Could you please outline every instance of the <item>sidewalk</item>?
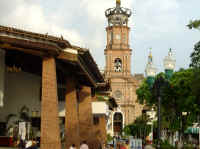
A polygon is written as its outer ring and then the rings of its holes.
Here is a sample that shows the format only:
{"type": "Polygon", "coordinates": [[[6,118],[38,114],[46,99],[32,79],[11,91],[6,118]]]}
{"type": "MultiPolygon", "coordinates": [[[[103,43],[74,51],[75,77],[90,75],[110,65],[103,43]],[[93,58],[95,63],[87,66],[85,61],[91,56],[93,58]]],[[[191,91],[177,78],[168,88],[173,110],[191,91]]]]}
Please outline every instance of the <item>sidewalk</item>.
{"type": "Polygon", "coordinates": [[[0,149],[17,149],[19,148],[9,147],[0,147],[0,149]]]}
{"type": "Polygon", "coordinates": [[[154,149],[156,148],[152,147],[152,145],[147,145],[143,148],[146,149],[154,149]]]}

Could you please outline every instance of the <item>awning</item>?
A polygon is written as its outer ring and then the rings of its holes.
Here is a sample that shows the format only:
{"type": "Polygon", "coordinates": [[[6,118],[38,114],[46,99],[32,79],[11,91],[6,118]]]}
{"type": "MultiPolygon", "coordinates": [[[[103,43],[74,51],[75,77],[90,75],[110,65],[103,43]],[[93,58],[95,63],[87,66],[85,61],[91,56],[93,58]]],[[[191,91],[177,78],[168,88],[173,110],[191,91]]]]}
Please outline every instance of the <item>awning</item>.
{"type": "Polygon", "coordinates": [[[189,134],[199,134],[199,127],[188,127],[184,132],[184,133],[189,134]]]}

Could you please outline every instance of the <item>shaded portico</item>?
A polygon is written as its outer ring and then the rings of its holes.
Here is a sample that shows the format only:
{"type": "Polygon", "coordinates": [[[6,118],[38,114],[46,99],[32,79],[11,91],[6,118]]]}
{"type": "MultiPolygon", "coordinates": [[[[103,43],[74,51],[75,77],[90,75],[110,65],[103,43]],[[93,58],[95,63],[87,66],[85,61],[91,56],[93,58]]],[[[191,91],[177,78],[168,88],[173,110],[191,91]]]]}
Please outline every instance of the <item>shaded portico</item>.
{"type": "Polygon", "coordinates": [[[41,145],[41,149],[60,149],[61,147],[58,113],[58,84],[65,89],[65,125],[66,149],[74,142],[78,147],[81,141],[86,140],[90,138],[90,134],[86,135],[87,137],[81,135],[86,127],[92,127],[93,119],[92,121],[91,100],[92,100],[91,93],[91,88],[95,88],[100,85],[102,86],[106,84],[95,63],[89,51],[78,47],[72,46],[68,41],[61,38],[29,32],[8,27],[0,26],[0,48],[6,59],[5,62],[6,66],[13,67],[16,63],[21,70],[22,71],[32,73],[41,77],[41,145]],[[79,115],[86,111],[87,122],[84,118],[85,115],[79,115]],[[78,125],[84,123],[86,125],[78,125]]]}

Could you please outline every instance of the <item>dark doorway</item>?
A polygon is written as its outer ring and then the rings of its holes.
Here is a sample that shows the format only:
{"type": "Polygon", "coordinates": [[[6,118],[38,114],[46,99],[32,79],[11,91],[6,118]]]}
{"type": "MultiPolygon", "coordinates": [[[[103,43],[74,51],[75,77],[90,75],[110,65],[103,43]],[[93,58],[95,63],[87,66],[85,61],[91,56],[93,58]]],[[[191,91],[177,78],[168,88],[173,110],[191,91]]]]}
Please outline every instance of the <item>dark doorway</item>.
{"type": "Polygon", "coordinates": [[[122,133],[123,125],[123,115],[120,113],[118,112],[114,114],[113,122],[114,126],[113,124],[114,130],[114,135],[120,135],[122,133]]]}

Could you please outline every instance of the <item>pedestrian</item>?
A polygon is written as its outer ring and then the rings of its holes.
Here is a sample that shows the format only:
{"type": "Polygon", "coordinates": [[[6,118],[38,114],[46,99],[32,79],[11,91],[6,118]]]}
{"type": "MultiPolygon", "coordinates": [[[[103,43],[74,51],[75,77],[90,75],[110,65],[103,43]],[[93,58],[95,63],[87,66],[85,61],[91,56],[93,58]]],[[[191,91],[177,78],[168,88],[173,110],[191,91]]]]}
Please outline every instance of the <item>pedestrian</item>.
{"type": "Polygon", "coordinates": [[[71,149],[76,149],[76,148],[75,144],[73,144],[68,148],[71,149]]]}
{"type": "Polygon", "coordinates": [[[37,149],[37,144],[35,140],[29,140],[26,142],[25,149],[37,149]]]}
{"type": "Polygon", "coordinates": [[[21,139],[20,140],[18,145],[19,149],[25,149],[25,141],[21,139]]]}
{"type": "Polygon", "coordinates": [[[125,145],[125,143],[121,143],[120,148],[121,149],[127,149],[125,145]]]}
{"type": "Polygon", "coordinates": [[[81,144],[80,149],[89,149],[89,148],[86,141],[83,141],[81,144]]]}
{"type": "Polygon", "coordinates": [[[125,149],[130,149],[129,141],[126,141],[125,147],[127,148],[125,149]]]}

